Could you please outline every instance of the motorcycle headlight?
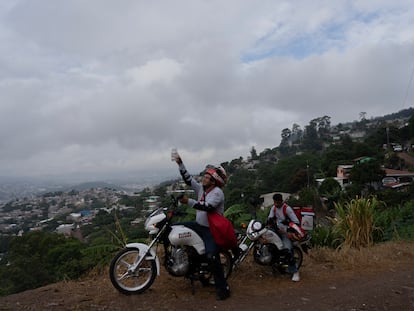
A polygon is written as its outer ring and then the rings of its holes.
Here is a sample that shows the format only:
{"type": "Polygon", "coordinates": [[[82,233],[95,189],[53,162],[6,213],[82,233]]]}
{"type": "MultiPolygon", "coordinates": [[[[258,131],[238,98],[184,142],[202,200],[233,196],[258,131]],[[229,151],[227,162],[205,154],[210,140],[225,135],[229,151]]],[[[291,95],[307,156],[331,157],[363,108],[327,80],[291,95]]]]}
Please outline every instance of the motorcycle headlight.
{"type": "Polygon", "coordinates": [[[263,233],[264,227],[262,223],[261,222],[254,219],[253,218],[250,222],[246,231],[246,234],[250,240],[257,240],[262,233],[263,233]]]}
{"type": "Polygon", "coordinates": [[[258,231],[262,229],[262,223],[258,221],[257,221],[253,223],[252,227],[254,231],[258,231]]]}

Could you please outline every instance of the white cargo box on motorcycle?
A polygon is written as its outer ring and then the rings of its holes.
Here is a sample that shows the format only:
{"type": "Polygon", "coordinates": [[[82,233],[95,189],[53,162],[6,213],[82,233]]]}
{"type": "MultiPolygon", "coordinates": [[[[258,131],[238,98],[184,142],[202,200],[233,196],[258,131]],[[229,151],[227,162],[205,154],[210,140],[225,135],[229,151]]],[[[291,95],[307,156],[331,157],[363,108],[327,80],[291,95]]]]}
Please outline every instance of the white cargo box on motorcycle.
{"type": "Polygon", "coordinates": [[[310,231],[314,229],[314,223],[315,213],[313,209],[313,207],[302,207],[301,210],[301,217],[302,215],[301,224],[301,228],[307,231],[310,231]]]}
{"type": "Polygon", "coordinates": [[[308,231],[312,231],[314,228],[314,222],[315,214],[314,210],[312,206],[304,207],[293,206],[292,208],[296,215],[300,223],[302,229],[308,231]]]}

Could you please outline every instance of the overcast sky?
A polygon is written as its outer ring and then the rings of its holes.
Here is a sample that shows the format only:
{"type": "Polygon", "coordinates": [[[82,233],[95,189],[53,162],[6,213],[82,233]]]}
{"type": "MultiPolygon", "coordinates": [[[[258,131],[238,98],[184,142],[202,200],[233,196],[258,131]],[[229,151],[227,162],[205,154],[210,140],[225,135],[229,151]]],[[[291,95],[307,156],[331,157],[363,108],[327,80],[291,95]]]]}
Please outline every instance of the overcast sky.
{"type": "Polygon", "coordinates": [[[396,112],[414,106],[414,87],[411,82],[414,65],[414,0],[339,1],[213,0],[178,0],[174,1],[108,0],[0,0],[0,176],[74,176],[91,180],[143,171],[158,174],[177,174],[175,164],[170,161],[170,148],[177,147],[190,171],[197,173],[208,163],[213,164],[248,156],[253,145],[258,152],[279,146],[281,130],[298,123],[303,129],[313,118],[329,115],[333,125],[358,119],[362,111],[369,118],[396,112]]]}

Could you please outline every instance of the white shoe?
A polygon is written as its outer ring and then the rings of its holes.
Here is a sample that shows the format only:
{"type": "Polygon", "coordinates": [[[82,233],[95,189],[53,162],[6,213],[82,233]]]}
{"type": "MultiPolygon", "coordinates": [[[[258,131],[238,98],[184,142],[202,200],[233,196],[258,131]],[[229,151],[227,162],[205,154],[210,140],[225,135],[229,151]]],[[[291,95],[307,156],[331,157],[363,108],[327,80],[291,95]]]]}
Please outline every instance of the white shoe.
{"type": "Polygon", "coordinates": [[[300,277],[299,272],[295,272],[292,277],[292,281],[296,282],[300,281],[300,277]]]}

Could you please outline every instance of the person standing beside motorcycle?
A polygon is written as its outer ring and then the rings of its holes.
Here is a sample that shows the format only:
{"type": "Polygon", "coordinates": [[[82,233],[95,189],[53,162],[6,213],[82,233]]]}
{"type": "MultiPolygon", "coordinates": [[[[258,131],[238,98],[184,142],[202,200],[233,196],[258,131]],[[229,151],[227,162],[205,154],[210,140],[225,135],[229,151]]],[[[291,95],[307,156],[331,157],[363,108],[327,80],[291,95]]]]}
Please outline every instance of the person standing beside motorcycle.
{"type": "Polygon", "coordinates": [[[299,270],[296,268],[295,261],[293,253],[293,247],[292,242],[289,238],[287,233],[289,220],[299,225],[299,221],[295,213],[292,208],[284,201],[282,195],[276,192],[273,196],[274,205],[270,210],[268,217],[268,225],[275,229],[281,238],[283,242],[284,246],[288,251],[289,261],[288,272],[292,274],[292,281],[297,282],[300,280],[299,270]]]}
{"type": "Polygon", "coordinates": [[[215,242],[209,228],[207,213],[215,211],[223,215],[224,209],[224,194],[221,188],[223,187],[227,179],[226,173],[223,168],[207,167],[202,178],[201,183],[197,182],[187,171],[180,156],[176,153],[175,160],[179,167],[179,171],[185,183],[193,188],[197,196],[197,200],[189,198],[185,195],[180,198],[181,204],[187,204],[196,209],[196,221],[184,224],[200,235],[205,245],[206,255],[209,261],[213,275],[216,289],[216,299],[223,300],[230,296],[230,289],[224,276],[223,268],[220,261],[219,248],[215,242]]]}

